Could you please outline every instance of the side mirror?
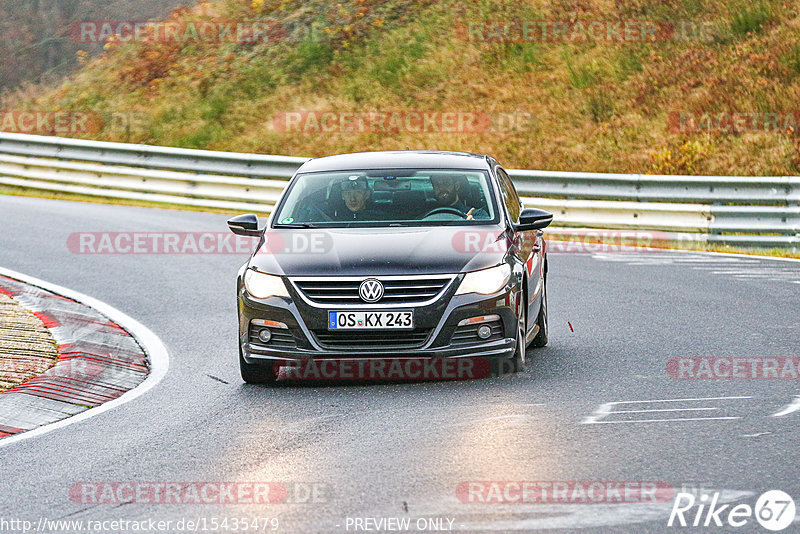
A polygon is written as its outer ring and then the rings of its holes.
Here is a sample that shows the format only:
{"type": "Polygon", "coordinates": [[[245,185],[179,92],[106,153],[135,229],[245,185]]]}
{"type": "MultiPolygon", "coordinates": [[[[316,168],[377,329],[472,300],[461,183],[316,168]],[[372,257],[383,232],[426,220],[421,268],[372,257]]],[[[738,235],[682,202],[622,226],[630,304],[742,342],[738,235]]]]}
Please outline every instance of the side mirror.
{"type": "Polygon", "coordinates": [[[515,230],[522,231],[536,230],[545,228],[550,225],[553,219],[553,214],[544,210],[533,208],[525,208],[520,214],[519,223],[515,225],[515,230]]]}
{"type": "Polygon", "coordinates": [[[229,228],[234,234],[253,237],[260,237],[264,229],[259,229],[258,224],[258,217],[254,214],[246,214],[233,217],[227,221],[229,228]]]}

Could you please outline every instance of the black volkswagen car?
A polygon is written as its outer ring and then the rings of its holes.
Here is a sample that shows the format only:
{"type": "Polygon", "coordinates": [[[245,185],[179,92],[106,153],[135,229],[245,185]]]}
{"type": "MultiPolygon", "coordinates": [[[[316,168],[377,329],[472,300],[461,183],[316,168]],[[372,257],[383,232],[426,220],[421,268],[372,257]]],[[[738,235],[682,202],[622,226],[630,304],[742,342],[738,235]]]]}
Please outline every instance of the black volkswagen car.
{"type": "Polygon", "coordinates": [[[466,153],[423,151],[396,151],[338,155],[310,160],[300,167],[277,203],[265,228],[260,228],[256,215],[237,216],[227,222],[233,233],[260,238],[256,251],[238,274],[239,358],[242,379],[252,383],[275,381],[279,368],[310,362],[326,376],[365,378],[365,363],[390,361],[411,378],[438,363],[442,377],[447,366],[459,370],[462,359],[491,361],[491,370],[524,368],[527,347],[547,344],[547,256],[542,231],[552,220],[552,213],[537,209],[524,209],[507,172],[492,157],[466,153]],[[334,371],[321,365],[333,362],[340,366],[334,371]]]}

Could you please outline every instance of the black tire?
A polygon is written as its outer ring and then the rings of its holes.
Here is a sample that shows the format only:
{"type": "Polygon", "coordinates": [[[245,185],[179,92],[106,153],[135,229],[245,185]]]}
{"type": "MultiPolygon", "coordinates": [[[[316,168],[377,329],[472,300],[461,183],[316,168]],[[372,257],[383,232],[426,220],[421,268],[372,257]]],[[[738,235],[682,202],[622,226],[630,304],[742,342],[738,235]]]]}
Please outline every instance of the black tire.
{"type": "Polygon", "coordinates": [[[248,364],[243,357],[241,347],[239,349],[239,363],[241,376],[245,383],[254,384],[262,384],[275,382],[277,379],[276,369],[272,361],[267,361],[263,363],[255,364],[248,364]]]}
{"type": "Polygon", "coordinates": [[[537,323],[539,330],[537,334],[531,342],[531,346],[536,347],[543,347],[547,345],[548,341],[548,322],[547,299],[546,276],[543,283],[543,289],[542,304],[537,319],[537,323]]]}
{"type": "Polygon", "coordinates": [[[527,290],[523,292],[522,299],[523,299],[522,312],[522,316],[518,322],[517,333],[517,347],[513,356],[512,357],[512,365],[511,367],[514,373],[516,373],[524,371],[526,358],[526,341],[525,343],[527,326],[527,290]]]}

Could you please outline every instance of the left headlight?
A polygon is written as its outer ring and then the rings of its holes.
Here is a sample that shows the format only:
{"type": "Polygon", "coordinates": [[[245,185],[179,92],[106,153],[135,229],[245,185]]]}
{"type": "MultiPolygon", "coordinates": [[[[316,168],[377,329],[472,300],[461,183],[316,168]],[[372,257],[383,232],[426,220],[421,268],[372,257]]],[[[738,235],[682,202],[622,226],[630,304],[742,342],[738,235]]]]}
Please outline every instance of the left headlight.
{"type": "Polygon", "coordinates": [[[485,294],[486,295],[495,293],[503,289],[510,279],[511,273],[511,267],[507,264],[503,264],[495,267],[478,271],[467,273],[460,285],[456,293],[457,295],[471,293],[485,294]]]}
{"type": "Polygon", "coordinates": [[[288,292],[284,283],[281,277],[267,274],[248,269],[244,276],[244,284],[248,293],[254,297],[260,299],[264,299],[271,296],[288,297],[288,292]]]}

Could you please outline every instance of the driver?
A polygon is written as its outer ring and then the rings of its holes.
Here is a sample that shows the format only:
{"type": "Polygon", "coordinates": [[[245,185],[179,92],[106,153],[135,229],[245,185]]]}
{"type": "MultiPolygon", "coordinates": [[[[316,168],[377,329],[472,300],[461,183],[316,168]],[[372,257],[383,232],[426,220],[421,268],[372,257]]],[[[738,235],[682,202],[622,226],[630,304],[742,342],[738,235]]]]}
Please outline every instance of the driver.
{"type": "Polygon", "coordinates": [[[480,218],[488,218],[488,214],[484,210],[468,206],[466,202],[463,198],[463,194],[461,190],[462,184],[455,176],[449,175],[435,175],[430,177],[431,182],[438,207],[444,207],[453,208],[461,212],[467,220],[471,220],[475,217],[480,218]]]}
{"type": "Polygon", "coordinates": [[[333,218],[340,221],[373,221],[383,219],[383,214],[377,210],[372,202],[372,191],[365,175],[354,175],[340,182],[342,205],[338,206],[334,209],[333,218]]]}

